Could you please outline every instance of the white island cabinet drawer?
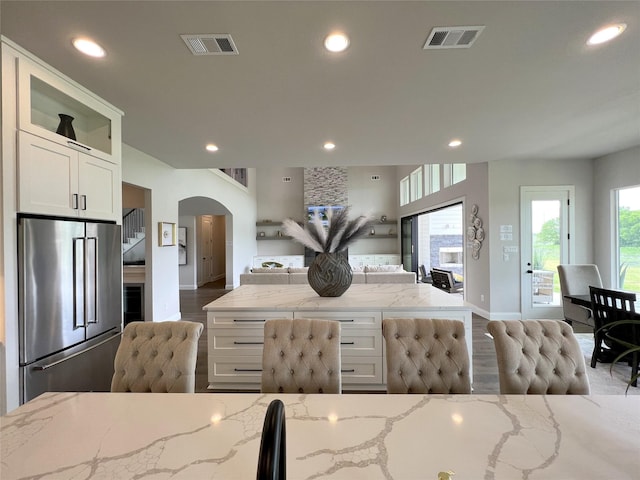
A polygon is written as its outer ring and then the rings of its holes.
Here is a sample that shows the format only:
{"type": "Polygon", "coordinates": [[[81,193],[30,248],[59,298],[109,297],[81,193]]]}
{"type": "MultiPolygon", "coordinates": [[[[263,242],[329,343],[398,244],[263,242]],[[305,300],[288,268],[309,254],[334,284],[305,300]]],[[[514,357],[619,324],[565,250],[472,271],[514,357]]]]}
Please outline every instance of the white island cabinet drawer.
{"type": "Polygon", "coordinates": [[[354,328],[381,328],[381,312],[377,311],[356,311],[352,312],[326,311],[296,311],[293,318],[322,319],[340,321],[342,330],[354,328]]]}
{"type": "Polygon", "coordinates": [[[264,328],[245,329],[229,328],[213,328],[208,330],[208,343],[209,351],[215,355],[249,355],[258,356],[262,355],[264,340],[264,328]]]}
{"type": "Polygon", "coordinates": [[[382,336],[380,330],[372,329],[341,329],[341,354],[343,358],[353,356],[382,356],[382,336]]]}
{"type": "Polygon", "coordinates": [[[268,319],[293,319],[293,311],[217,311],[215,312],[208,312],[207,316],[208,328],[213,328],[222,326],[226,327],[233,326],[233,328],[256,328],[256,326],[263,325],[268,319]]]}
{"type": "Polygon", "coordinates": [[[351,386],[364,385],[382,385],[383,375],[383,362],[381,357],[343,357],[341,363],[342,386],[343,390],[347,389],[351,386]]]}
{"type": "Polygon", "coordinates": [[[222,383],[227,384],[232,383],[238,386],[242,385],[242,389],[251,389],[256,388],[260,389],[262,369],[262,356],[247,356],[243,357],[239,356],[210,356],[208,362],[209,373],[208,378],[210,386],[218,386],[222,383]]]}

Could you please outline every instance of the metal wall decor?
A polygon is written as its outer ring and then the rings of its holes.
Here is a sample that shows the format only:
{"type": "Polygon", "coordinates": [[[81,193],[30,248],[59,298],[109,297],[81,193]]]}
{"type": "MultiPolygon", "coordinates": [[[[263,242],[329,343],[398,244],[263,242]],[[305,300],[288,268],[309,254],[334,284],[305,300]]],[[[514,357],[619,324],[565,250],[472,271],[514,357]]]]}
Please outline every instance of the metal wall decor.
{"type": "Polygon", "coordinates": [[[466,231],[466,237],[468,242],[471,243],[472,253],[472,257],[474,260],[478,260],[480,255],[479,254],[483,241],[485,238],[485,232],[482,220],[478,215],[478,206],[474,203],[471,208],[471,214],[469,217],[469,225],[466,231]]]}

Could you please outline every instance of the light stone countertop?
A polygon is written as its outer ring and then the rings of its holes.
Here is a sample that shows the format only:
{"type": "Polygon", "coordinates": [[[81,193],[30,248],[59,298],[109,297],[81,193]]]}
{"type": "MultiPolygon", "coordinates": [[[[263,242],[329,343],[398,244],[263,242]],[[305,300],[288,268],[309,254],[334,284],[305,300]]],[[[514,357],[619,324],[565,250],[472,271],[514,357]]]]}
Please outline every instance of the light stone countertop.
{"type": "Polygon", "coordinates": [[[203,307],[205,311],[236,310],[328,310],[353,311],[389,309],[398,311],[423,310],[466,310],[470,312],[471,306],[463,300],[461,295],[446,293],[428,284],[353,284],[341,297],[321,297],[308,285],[244,285],[237,288],[203,307]]]}
{"type": "Polygon", "coordinates": [[[454,470],[454,480],[503,479],[636,479],[640,468],[640,396],[499,396],[469,395],[437,396],[372,394],[334,395],[64,393],[46,393],[1,418],[1,450],[0,477],[4,480],[27,478],[66,479],[242,479],[255,478],[262,427],[267,406],[276,397],[286,404],[287,479],[417,479],[436,480],[439,471],[454,470]]]}

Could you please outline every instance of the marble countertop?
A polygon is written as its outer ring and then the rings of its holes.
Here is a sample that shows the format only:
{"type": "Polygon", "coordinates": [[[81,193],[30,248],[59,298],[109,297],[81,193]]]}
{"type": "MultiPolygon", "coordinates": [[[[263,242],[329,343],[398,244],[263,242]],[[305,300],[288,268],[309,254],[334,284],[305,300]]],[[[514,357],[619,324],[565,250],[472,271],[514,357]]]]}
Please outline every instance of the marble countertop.
{"type": "Polygon", "coordinates": [[[28,478],[57,479],[244,479],[255,478],[264,415],[270,402],[277,397],[285,403],[287,450],[287,479],[417,479],[436,480],[439,471],[455,471],[454,480],[501,479],[635,479],[640,469],[640,396],[495,396],[473,395],[435,396],[370,394],[332,395],[61,393],[47,393],[0,418],[1,451],[0,476],[3,480],[28,478]]]}
{"type": "Polygon", "coordinates": [[[411,310],[415,309],[426,310],[470,310],[470,305],[466,303],[461,295],[449,294],[427,284],[353,284],[341,297],[320,297],[309,285],[243,285],[208,304],[202,308],[207,311],[226,310],[314,310],[319,309],[326,310],[333,309],[341,311],[375,309],[411,310]]]}

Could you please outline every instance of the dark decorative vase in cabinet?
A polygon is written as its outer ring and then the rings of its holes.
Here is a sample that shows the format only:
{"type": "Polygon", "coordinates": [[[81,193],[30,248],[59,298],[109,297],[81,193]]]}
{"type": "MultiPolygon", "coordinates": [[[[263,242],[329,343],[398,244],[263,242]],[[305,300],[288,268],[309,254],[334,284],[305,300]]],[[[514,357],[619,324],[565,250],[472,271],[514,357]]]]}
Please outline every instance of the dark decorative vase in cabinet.
{"type": "Polygon", "coordinates": [[[337,297],[342,295],[351,286],[353,275],[351,267],[346,256],[341,253],[319,253],[315,258],[309,267],[307,276],[310,286],[319,296],[326,297],[337,297]]]}
{"type": "Polygon", "coordinates": [[[60,118],[60,122],[56,131],[57,133],[73,140],[76,140],[76,135],[72,123],[74,117],[62,113],[58,114],[60,118]]]}

